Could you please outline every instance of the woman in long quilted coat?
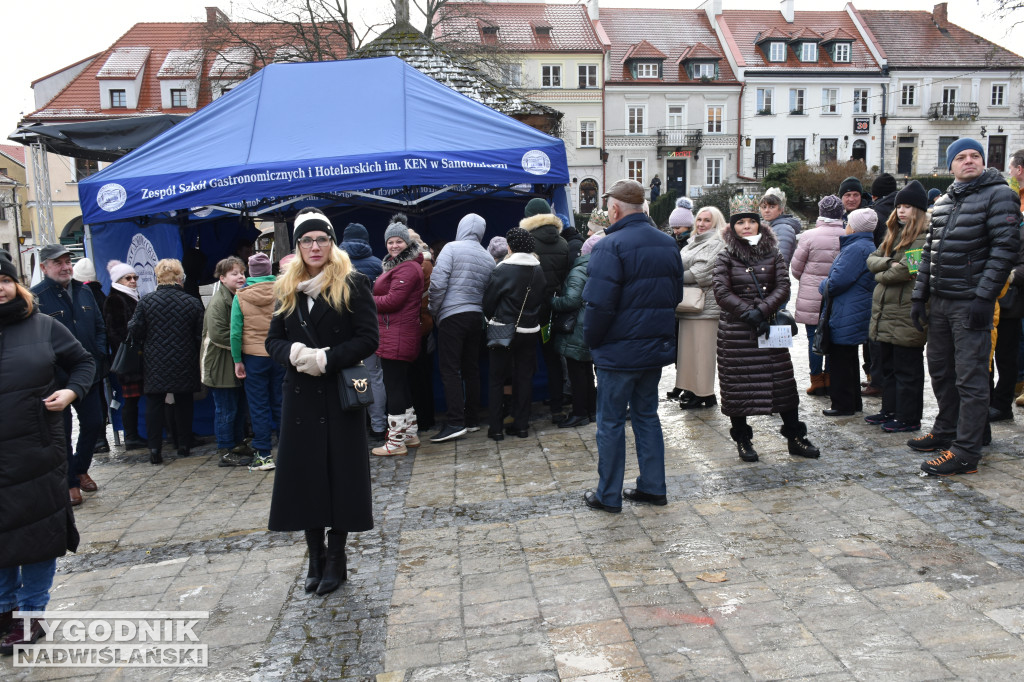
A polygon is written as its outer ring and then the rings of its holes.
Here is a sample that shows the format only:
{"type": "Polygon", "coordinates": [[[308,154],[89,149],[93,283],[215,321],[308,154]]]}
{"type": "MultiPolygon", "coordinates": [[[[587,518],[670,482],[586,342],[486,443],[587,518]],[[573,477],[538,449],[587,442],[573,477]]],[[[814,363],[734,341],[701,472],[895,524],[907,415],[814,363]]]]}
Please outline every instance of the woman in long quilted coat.
{"type": "Polygon", "coordinates": [[[758,455],[752,444],[752,430],[745,420],[747,416],[779,413],[783,421],[781,433],[788,441],[788,450],[791,455],[812,458],[819,457],[819,451],[806,438],[807,428],[798,415],[799,399],[788,348],[758,348],[757,336],[768,332],[771,317],[789,297],[790,287],[788,272],[773,231],[761,225],[756,198],[739,196],[731,199],[729,228],[722,232],[725,248],[718,256],[713,277],[713,292],[721,310],[718,333],[718,367],[722,397],[721,409],[732,421],[731,436],[736,443],[740,458],[748,462],[758,461],[758,455]]]}

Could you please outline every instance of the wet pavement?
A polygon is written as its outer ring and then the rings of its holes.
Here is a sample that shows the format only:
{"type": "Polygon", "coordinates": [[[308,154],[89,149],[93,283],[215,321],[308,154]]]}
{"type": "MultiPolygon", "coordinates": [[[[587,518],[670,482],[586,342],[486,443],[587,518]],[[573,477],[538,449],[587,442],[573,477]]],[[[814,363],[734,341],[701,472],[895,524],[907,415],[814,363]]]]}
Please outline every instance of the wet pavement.
{"type": "MultiPolygon", "coordinates": [[[[625,504],[619,516],[590,510],[580,501],[583,490],[596,484],[595,425],[564,430],[549,426],[540,404],[528,438],[493,443],[481,431],[449,444],[425,444],[410,457],[372,458],[376,529],[349,537],[349,582],[325,598],[304,594],[305,548],[301,534],[265,531],[274,473],[219,467],[208,445],[191,457],[152,467],[140,452],[97,457],[91,474],[100,486],[76,511],[83,542],[78,554],[59,559],[50,611],[178,609],[211,613],[196,632],[209,649],[209,669],[11,668],[11,658],[0,659],[0,679],[292,680],[578,680],[781,679],[860,680],[1021,679],[1024,675],[1024,436],[1015,422],[997,423],[978,474],[945,479],[919,476],[921,456],[905,447],[908,434],[887,434],[856,417],[829,419],[820,414],[828,399],[802,397],[801,412],[823,457],[810,461],[789,457],[777,417],[751,419],[760,463],[743,464],[728,437],[729,421],[715,408],[685,412],[669,401],[660,406],[667,445],[668,507],[625,504]]],[[[802,335],[794,350],[800,387],[808,385],[802,335]]],[[[934,400],[926,387],[926,427],[935,415],[934,400]]],[[[627,483],[637,474],[630,438],[627,483]]],[[[663,372],[662,391],[672,388],[674,369],[663,372]]],[[[865,414],[878,410],[878,398],[867,398],[865,414]]]]}

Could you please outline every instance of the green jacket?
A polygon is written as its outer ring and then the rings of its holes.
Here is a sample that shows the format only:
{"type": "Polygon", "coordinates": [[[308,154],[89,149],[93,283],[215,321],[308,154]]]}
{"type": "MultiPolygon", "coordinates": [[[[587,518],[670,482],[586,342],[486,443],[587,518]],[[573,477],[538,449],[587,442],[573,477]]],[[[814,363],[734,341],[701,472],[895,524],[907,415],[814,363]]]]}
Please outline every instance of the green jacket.
{"type": "MultiPolygon", "coordinates": [[[[242,339],[244,320],[244,315],[242,311],[237,297],[235,297],[231,306],[230,331],[230,349],[232,358],[235,363],[243,362],[242,339]]],[[[277,278],[273,275],[257,277],[247,277],[246,282],[246,286],[267,282],[274,282],[277,278]]]]}
{"type": "Polygon", "coordinates": [[[587,281],[587,267],[592,254],[588,254],[577,257],[563,285],[559,296],[551,297],[552,315],[563,312],[576,311],[576,325],[570,334],[554,332],[555,349],[565,357],[582,362],[592,362],[590,350],[583,337],[584,317],[584,308],[583,291],[587,281]]]}
{"type": "Polygon", "coordinates": [[[212,388],[233,388],[241,385],[234,375],[234,366],[230,349],[230,313],[233,295],[226,286],[220,285],[210,301],[205,313],[202,336],[201,359],[201,379],[203,384],[212,388]]]}
{"type": "MultiPolygon", "coordinates": [[[[872,340],[900,346],[920,348],[925,345],[927,334],[916,329],[911,320],[911,298],[916,282],[916,274],[911,274],[906,263],[906,249],[894,251],[891,257],[884,256],[879,247],[867,259],[868,270],[873,273],[877,283],[873,293],[869,336],[872,340]]],[[[909,248],[920,249],[924,246],[927,234],[925,229],[909,248]]]]}

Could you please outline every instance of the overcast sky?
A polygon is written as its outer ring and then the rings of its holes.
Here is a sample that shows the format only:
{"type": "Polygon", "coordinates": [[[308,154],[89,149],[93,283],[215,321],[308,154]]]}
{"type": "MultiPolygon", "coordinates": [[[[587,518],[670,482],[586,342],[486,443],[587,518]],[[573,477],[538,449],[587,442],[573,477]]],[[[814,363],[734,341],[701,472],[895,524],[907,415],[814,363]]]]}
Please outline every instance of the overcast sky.
{"type": "MultiPolygon", "coordinates": [[[[35,109],[30,85],[32,81],[105,49],[137,22],[183,21],[204,21],[206,5],[216,5],[235,19],[245,18],[244,9],[257,2],[262,7],[271,3],[266,0],[177,0],[173,3],[150,0],[38,0],[20,4],[7,0],[0,11],[8,48],[0,65],[0,139],[14,131],[21,117],[35,109]]],[[[950,0],[948,15],[952,22],[1018,53],[1024,53],[1024,27],[1019,26],[1010,31],[1009,22],[997,22],[991,15],[996,0],[950,0]]],[[[932,11],[934,0],[854,0],[857,9],[911,9],[932,11]]],[[[600,0],[602,7],[698,7],[700,0],[600,0]]],[[[390,12],[391,0],[350,0],[348,4],[372,24],[390,12]]],[[[846,0],[796,0],[796,10],[842,10],[846,0]]],[[[723,0],[724,9],[762,9],[779,7],[773,0],[723,0]]],[[[559,0],[568,4],[579,4],[571,0],[559,0]]]]}

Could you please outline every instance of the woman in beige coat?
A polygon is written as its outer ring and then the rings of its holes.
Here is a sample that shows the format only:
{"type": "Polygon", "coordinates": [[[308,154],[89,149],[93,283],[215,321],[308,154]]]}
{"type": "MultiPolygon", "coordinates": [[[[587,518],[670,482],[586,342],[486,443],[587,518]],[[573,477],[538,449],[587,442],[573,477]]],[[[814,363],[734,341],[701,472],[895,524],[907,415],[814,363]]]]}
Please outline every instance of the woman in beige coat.
{"type": "Polygon", "coordinates": [[[698,210],[692,235],[680,252],[684,267],[684,286],[701,288],[704,293],[703,311],[684,313],[677,309],[678,337],[676,386],[682,389],[679,406],[684,409],[715,406],[717,402],[714,389],[716,365],[717,333],[720,310],[712,290],[712,275],[719,252],[725,247],[720,232],[728,226],[719,209],[709,206],[698,210]]]}

